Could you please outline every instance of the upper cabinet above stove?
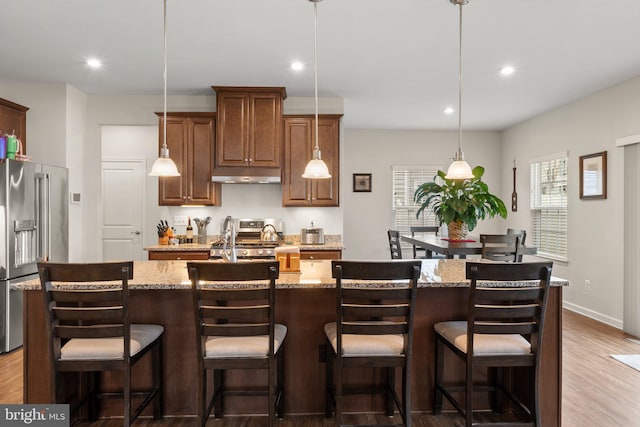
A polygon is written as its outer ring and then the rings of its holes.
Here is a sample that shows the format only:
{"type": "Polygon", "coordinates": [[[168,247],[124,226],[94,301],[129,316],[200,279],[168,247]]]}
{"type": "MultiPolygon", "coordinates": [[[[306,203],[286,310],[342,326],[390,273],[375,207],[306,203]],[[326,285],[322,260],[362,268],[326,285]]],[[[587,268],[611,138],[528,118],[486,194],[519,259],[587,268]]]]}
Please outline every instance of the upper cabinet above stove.
{"type": "Polygon", "coordinates": [[[280,178],[282,153],[282,120],[283,102],[286,97],[286,89],[282,87],[228,87],[212,86],[216,92],[217,120],[215,159],[213,175],[233,177],[244,176],[267,176],[280,178]]]}

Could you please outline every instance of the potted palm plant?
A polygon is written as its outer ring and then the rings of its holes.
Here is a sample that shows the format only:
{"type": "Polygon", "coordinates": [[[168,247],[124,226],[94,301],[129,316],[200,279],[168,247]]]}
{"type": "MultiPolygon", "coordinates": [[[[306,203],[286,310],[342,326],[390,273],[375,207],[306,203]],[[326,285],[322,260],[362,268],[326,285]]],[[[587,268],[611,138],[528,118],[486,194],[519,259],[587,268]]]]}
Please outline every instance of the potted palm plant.
{"type": "Polygon", "coordinates": [[[446,223],[448,227],[448,235],[451,240],[463,240],[468,237],[468,233],[476,227],[478,220],[494,217],[496,215],[506,218],[507,210],[503,201],[489,192],[487,184],[481,180],[485,170],[482,166],[476,166],[473,170],[473,178],[466,180],[453,180],[445,178],[445,171],[439,170],[433,182],[428,182],[419,186],[414,194],[414,201],[422,205],[417,212],[418,217],[426,208],[432,208],[441,225],[446,223]]]}

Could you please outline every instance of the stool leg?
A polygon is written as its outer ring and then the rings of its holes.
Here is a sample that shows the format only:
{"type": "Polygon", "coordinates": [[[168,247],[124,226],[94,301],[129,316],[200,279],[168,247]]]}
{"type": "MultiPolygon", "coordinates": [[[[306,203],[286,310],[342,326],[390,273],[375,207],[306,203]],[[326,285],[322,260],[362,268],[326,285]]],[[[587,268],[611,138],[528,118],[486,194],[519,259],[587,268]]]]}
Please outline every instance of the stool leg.
{"type": "Polygon", "coordinates": [[[268,409],[269,427],[273,427],[275,422],[275,405],[276,399],[275,374],[275,356],[270,358],[269,362],[268,373],[268,409]]]}
{"type": "Polygon", "coordinates": [[[405,367],[403,367],[402,378],[402,403],[403,407],[402,411],[403,419],[405,427],[411,427],[412,423],[411,408],[411,385],[408,377],[410,370],[410,366],[409,364],[405,367]]]}
{"type": "Polygon", "coordinates": [[[218,396],[214,404],[214,414],[215,418],[222,418],[224,409],[224,371],[216,369],[213,372],[213,384],[214,382],[213,390],[214,396],[217,395],[218,396]]]}
{"type": "Polygon", "coordinates": [[[124,370],[124,378],[123,382],[124,390],[124,404],[123,402],[124,410],[124,414],[123,427],[129,427],[131,422],[131,366],[128,362],[124,370]]]}
{"type": "Polygon", "coordinates": [[[284,418],[284,380],[285,374],[284,369],[285,363],[285,359],[284,342],[280,348],[276,356],[277,358],[277,383],[276,390],[277,398],[276,402],[277,408],[277,417],[280,419],[284,418]]]}
{"type": "Polygon", "coordinates": [[[156,344],[152,351],[152,367],[153,387],[158,391],[154,399],[153,412],[153,420],[159,420],[163,418],[164,411],[163,402],[163,378],[162,374],[163,356],[163,352],[161,340],[159,340],[156,344]]]}
{"type": "Polygon", "coordinates": [[[334,370],[334,356],[332,348],[330,343],[325,344],[325,358],[326,362],[325,379],[325,417],[330,418],[333,413],[333,392],[334,370]]]}
{"type": "Polygon", "coordinates": [[[393,391],[395,388],[395,369],[391,367],[385,368],[386,380],[386,389],[385,398],[386,414],[389,418],[394,416],[395,403],[393,395],[393,391]]]}
{"type": "Polygon", "coordinates": [[[441,341],[436,335],[436,342],[435,363],[436,367],[435,371],[434,388],[434,399],[433,412],[435,416],[441,413],[443,401],[443,397],[442,392],[440,388],[442,381],[443,372],[444,366],[444,350],[443,345],[441,341]]]}

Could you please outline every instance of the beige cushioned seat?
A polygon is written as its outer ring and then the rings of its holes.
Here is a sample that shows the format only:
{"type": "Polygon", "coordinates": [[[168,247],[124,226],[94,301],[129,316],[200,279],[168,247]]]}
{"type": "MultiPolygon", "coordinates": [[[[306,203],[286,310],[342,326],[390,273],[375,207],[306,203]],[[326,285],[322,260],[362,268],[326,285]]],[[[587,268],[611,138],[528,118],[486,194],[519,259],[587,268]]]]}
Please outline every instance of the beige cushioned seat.
{"type": "MultiPolygon", "coordinates": [[[[510,354],[527,354],[531,353],[531,347],[529,342],[519,334],[476,334],[474,337],[474,355],[501,354],[507,355],[510,354]]],[[[455,345],[457,348],[466,353],[467,341],[467,321],[449,321],[435,324],[433,329],[447,340],[455,345]]]]}
{"type": "MultiPolygon", "coordinates": [[[[206,358],[252,357],[266,357],[269,349],[268,336],[263,334],[262,336],[231,337],[223,336],[211,336],[207,337],[205,345],[206,358]]],[[[280,324],[274,324],[274,353],[277,353],[286,336],[287,330],[287,326],[280,324]]]]}
{"type": "MultiPolygon", "coordinates": [[[[404,342],[403,335],[399,334],[387,335],[366,335],[344,334],[342,344],[344,356],[394,356],[403,354],[404,342]]],[[[334,351],[337,351],[337,326],[335,321],[324,326],[325,333],[332,345],[334,351]]],[[[382,324],[390,322],[366,322],[369,323],[377,323],[382,324]]]]}
{"type": "MultiPolygon", "coordinates": [[[[122,359],[124,351],[124,340],[120,337],[112,338],[74,338],[68,341],[61,349],[61,359],[66,360],[105,359],[122,359]]],[[[163,333],[164,327],[160,325],[150,324],[130,324],[130,355],[133,356],[150,344],[163,333]]]]}

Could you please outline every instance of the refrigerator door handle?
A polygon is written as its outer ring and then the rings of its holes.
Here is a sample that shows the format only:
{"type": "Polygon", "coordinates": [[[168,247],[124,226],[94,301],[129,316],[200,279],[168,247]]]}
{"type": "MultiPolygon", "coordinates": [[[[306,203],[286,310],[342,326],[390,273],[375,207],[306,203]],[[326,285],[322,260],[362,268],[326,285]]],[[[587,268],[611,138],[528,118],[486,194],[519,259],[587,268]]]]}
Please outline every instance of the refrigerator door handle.
{"type": "Polygon", "coordinates": [[[48,203],[47,189],[46,189],[48,178],[47,174],[41,173],[36,173],[35,176],[36,189],[35,202],[36,206],[37,236],[37,261],[47,261],[48,255],[48,219],[45,214],[47,211],[46,207],[48,203]]]}

